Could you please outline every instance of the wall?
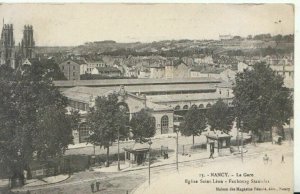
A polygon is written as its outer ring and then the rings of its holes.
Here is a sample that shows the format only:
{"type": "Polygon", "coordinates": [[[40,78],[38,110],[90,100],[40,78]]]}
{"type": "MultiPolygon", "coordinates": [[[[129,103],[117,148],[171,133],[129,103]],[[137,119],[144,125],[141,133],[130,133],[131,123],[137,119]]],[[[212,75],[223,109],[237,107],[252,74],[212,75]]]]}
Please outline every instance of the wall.
{"type": "Polygon", "coordinates": [[[61,70],[64,74],[67,79],[70,80],[80,80],[80,65],[71,60],[68,60],[60,64],[59,65],[59,66],[61,70]]]}

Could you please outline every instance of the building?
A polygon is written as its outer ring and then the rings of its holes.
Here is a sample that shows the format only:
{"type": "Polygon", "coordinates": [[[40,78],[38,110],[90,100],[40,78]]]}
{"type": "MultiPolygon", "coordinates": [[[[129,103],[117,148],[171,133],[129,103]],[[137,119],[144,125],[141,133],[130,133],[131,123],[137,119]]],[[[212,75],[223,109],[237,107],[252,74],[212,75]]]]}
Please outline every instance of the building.
{"type": "Polygon", "coordinates": [[[189,67],[184,63],[183,62],[177,63],[171,62],[173,63],[166,64],[165,67],[165,78],[169,79],[180,78],[188,78],[190,73],[189,72],[189,67]]]}
{"type": "Polygon", "coordinates": [[[201,57],[194,58],[194,62],[197,64],[213,64],[214,63],[213,59],[211,55],[207,56],[203,55],[204,56],[199,56],[201,57]]]}
{"type": "Polygon", "coordinates": [[[150,78],[151,74],[150,70],[147,68],[142,68],[138,73],[138,78],[143,79],[145,79],[150,78]]]}
{"type": "Polygon", "coordinates": [[[294,66],[292,65],[271,65],[270,68],[274,71],[275,71],[277,75],[281,75],[284,79],[284,85],[288,88],[294,88],[294,66]]]}
{"type": "Polygon", "coordinates": [[[12,68],[16,68],[16,56],[15,45],[13,29],[13,24],[3,24],[2,33],[1,31],[0,48],[0,65],[7,64],[11,66],[12,68]]]}
{"type": "MultiPolygon", "coordinates": [[[[124,77],[133,78],[139,77],[138,76],[138,72],[135,66],[128,66],[124,65],[122,66],[123,72],[124,77]]],[[[120,69],[120,68],[121,67],[117,68],[120,69]]]]}
{"type": "MultiPolygon", "coordinates": [[[[291,89],[294,88],[294,65],[270,65],[270,67],[277,75],[281,75],[284,79],[284,84],[286,87],[291,89]]],[[[250,69],[253,67],[250,65],[248,65],[244,63],[240,62],[238,65],[238,72],[242,72],[245,69],[250,69]]]]}
{"type": "Polygon", "coordinates": [[[81,63],[81,72],[79,73],[84,74],[91,74],[93,69],[97,67],[105,67],[107,66],[104,62],[103,60],[88,60],[86,61],[83,62],[85,63],[81,63]]]}
{"type": "Polygon", "coordinates": [[[190,72],[190,76],[194,78],[202,78],[200,77],[205,78],[210,78],[221,79],[221,73],[222,71],[223,73],[224,69],[208,69],[192,68],[190,72]]]}
{"type": "Polygon", "coordinates": [[[230,149],[230,142],[231,136],[221,131],[211,131],[206,134],[207,140],[207,151],[208,153],[211,157],[215,157],[229,155],[231,154],[230,149]]]}
{"type": "Polygon", "coordinates": [[[106,77],[119,77],[121,76],[121,72],[118,68],[114,67],[96,67],[92,69],[91,74],[96,75],[100,75],[106,77]]]}
{"type": "Polygon", "coordinates": [[[73,60],[69,60],[62,62],[59,66],[61,70],[64,74],[67,79],[70,80],[80,80],[80,63],[73,60]]]}
{"type": "MultiPolygon", "coordinates": [[[[184,115],[187,110],[193,106],[204,110],[211,107],[219,98],[223,99],[225,103],[231,106],[233,96],[232,91],[232,85],[223,81],[211,78],[201,78],[193,79],[182,78],[180,79],[145,79],[142,81],[139,79],[119,79],[97,80],[63,81],[55,81],[54,83],[56,87],[63,91],[63,95],[67,97],[69,101],[70,109],[80,110],[80,115],[86,115],[89,109],[94,106],[95,100],[98,96],[104,96],[117,91],[121,97],[120,102],[127,108],[131,118],[135,114],[143,108],[149,108],[155,121],[156,131],[156,135],[166,134],[174,132],[174,119],[178,115],[184,115]]],[[[78,132],[74,132],[77,136],[74,141],[77,139],[75,143],[84,142],[86,137],[89,135],[88,130],[83,122],[78,132]]]]}
{"type": "Polygon", "coordinates": [[[23,38],[21,42],[21,48],[22,58],[30,59],[34,58],[34,50],[35,44],[33,36],[33,29],[32,25],[25,25],[24,28],[23,34],[23,38]]]}
{"type": "Polygon", "coordinates": [[[164,66],[155,64],[155,65],[150,66],[150,78],[159,79],[166,77],[165,76],[165,68],[164,66]]]}

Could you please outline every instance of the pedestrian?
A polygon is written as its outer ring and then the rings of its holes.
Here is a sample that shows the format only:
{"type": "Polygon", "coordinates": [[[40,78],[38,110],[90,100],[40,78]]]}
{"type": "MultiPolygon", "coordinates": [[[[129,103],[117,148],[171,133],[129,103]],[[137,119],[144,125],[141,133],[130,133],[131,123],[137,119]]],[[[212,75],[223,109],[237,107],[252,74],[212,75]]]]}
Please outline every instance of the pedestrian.
{"type": "Polygon", "coordinates": [[[284,155],[282,155],[281,163],[285,163],[284,160],[284,155]]]}
{"type": "Polygon", "coordinates": [[[265,156],[263,158],[264,164],[268,164],[269,158],[266,153],[265,156]]]}
{"type": "Polygon", "coordinates": [[[213,155],[214,153],[215,152],[211,152],[210,155],[209,159],[212,159],[210,158],[214,159],[213,155]]]}
{"type": "Polygon", "coordinates": [[[97,180],[96,185],[97,191],[99,191],[100,182],[98,181],[97,180]]]}
{"type": "Polygon", "coordinates": [[[94,183],[91,183],[91,188],[93,194],[94,191],[94,183]]]}

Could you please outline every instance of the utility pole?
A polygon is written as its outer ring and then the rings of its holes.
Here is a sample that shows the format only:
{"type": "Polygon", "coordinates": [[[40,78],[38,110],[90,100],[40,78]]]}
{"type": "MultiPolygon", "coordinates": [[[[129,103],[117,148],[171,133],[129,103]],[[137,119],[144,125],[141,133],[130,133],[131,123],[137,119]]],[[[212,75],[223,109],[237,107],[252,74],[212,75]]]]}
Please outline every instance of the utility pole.
{"type": "Polygon", "coordinates": [[[179,132],[177,128],[176,131],[176,168],[178,172],[178,132],[179,132]]]}
{"type": "Polygon", "coordinates": [[[120,168],[120,157],[119,154],[120,156],[119,149],[119,138],[120,140],[119,136],[120,138],[119,129],[118,127],[118,171],[122,170],[120,168]]]}
{"type": "Polygon", "coordinates": [[[237,133],[236,140],[237,142],[238,150],[240,150],[239,147],[239,133],[240,125],[239,121],[240,122],[238,117],[236,123],[237,133]]]}
{"type": "MultiPolygon", "coordinates": [[[[241,157],[243,163],[243,132],[241,129],[241,157]]],[[[243,121],[240,121],[240,127],[242,130],[243,126],[243,121]]]]}
{"type": "Polygon", "coordinates": [[[151,175],[150,170],[150,166],[151,158],[150,160],[151,156],[151,153],[150,155],[151,151],[151,143],[152,145],[151,138],[149,142],[148,141],[149,147],[149,151],[148,164],[149,162],[148,168],[149,172],[148,173],[149,176],[148,181],[150,187],[150,173],[151,175]]]}

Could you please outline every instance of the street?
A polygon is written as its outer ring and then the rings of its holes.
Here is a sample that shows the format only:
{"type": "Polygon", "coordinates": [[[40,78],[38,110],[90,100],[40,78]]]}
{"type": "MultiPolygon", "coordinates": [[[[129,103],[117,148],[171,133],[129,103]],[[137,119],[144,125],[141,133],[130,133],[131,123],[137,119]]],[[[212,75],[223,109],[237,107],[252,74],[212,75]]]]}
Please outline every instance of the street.
{"type": "MultiPolygon", "coordinates": [[[[38,186],[30,188],[23,188],[18,191],[24,191],[31,190],[31,193],[40,194],[56,193],[63,194],[92,193],[90,185],[98,179],[100,182],[100,191],[97,193],[103,193],[124,194],[129,193],[148,183],[148,169],[146,169],[124,172],[118,172],[110,173],[87,171],[75,173],[68,179],[60,183],[44,186],[38,186]]],[[[283,145],[276,145],[269,142],[255,145],[246,145],[245,148],[249,151],[244,156],[245,163],[248,161],[254,161],[250,164],[254,166],[257,161],[262,161],[263,156],[267,153],[268,155],[273,156],[275,152],[279,156],[275,156],[278,158],[272,158],[274,163],[280,161],[281,154],[285,154],[286,158],[292,159],[293,142],[286,141],[283,145]]],[[[214,166],[230,164],[231,163],[241,163],[240,155],[232,155],[225,157],[221,157],[214,159],[201,158],[197,160],[190,161],[179,163],[179,173],[184,172],[191,168],[196,169],[200,168],[203,169],[210,169],[214,166]]],[[[166,176],[176,172],[176,164],[174,164],[160,166],[151,168],[151,181],[159,180],[161,176],[166,176]]],[[[139,190],[134,193],[137,194],[139,190]]]]}

